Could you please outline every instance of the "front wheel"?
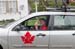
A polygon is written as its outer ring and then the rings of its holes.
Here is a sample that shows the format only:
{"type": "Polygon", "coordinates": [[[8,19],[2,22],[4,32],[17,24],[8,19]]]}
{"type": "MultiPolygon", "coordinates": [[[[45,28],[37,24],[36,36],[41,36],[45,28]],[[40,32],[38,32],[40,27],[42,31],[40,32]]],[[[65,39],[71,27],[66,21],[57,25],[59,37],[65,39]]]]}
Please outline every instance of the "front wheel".
{"type": "Polygon", "coordinates": [[[0,49],[3,49],[1,45],[0,44],[0,49]]]}

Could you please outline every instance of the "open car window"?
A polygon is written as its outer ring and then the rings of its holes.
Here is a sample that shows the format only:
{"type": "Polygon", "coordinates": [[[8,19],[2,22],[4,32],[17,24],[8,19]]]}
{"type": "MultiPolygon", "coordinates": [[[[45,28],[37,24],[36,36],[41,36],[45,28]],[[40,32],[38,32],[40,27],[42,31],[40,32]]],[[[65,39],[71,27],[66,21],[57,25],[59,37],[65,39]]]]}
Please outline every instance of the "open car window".
{"type": "Polygon", "coordinates": [[[24,21],[18,25],[14,27],[13,30],[17,30],[18,29],[19,31],[24,31],[24,30],[36,30],[35,27],[36,22],[38,26],[38,29],[37,30],[42,30],[42,29],[40,29],[41,28],[42,24],[40,23],[40,19],[44,19],[45,20],[45,23],[48,28],[48,21],[49,21],[49,16],[48,15],[47,16],[36,16],[24,21]],[[19,28],[19,29],[18,28],[19,28]]]}

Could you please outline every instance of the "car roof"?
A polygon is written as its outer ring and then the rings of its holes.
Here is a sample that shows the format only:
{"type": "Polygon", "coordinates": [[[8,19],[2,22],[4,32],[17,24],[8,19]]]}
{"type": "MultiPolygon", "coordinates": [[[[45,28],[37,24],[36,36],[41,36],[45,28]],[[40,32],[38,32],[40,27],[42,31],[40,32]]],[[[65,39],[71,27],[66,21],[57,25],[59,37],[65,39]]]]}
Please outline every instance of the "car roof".
{"type": "Polygon", "coordinates": [[[34,12],[36,13],[32,13],[30,14],[35,16],[36,15],[75,15],[75,12],[34,12]]]}
{"type": "Polygon", "coordinates": [[[11,28],[15,23],[16,25],[24,20],[35,16],[44,15],[75,15],[75,13],[73,12],[36,12],[34,13],[28,14],[27,16],[23,17],[20,19],[14,22],[13,23],[10,27],[7,28],[11,28]]]}

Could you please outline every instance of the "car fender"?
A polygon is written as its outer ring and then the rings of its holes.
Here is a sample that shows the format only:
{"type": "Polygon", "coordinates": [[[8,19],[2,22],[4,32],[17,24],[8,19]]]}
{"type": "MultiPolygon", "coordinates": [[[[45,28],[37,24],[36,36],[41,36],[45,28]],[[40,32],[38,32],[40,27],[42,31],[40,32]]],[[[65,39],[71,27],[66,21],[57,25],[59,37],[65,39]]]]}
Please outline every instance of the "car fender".
{"type": "Polygon", "coordinates": [[[0,44],[3,48],[4,49],[8,49],[8,30],[4,28],[0,28],[0,44]]]}
{"type": "Polygon", "coordinates": [[[4,41],[0,39],[0,45],[1,45],[3,49],[8,49],[8,45],[7,41],[4,41]]]}

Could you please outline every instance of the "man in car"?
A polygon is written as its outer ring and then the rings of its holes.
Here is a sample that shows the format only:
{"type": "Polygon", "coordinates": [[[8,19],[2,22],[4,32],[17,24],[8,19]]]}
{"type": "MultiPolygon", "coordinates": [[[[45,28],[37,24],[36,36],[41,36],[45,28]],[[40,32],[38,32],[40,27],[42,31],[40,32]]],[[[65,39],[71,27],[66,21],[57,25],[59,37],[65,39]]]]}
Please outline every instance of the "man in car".
{"type": "Polygon", "coordinates": [[[35,29],[38,30],[38,29],[41,30],[47,30],[48,28],[46,24],[46,20],[42,18],[40,19],[38,19],[40,20],[35,23],[35,29]],[[41,26],[39,28],[39,22],[41,26]]]}

